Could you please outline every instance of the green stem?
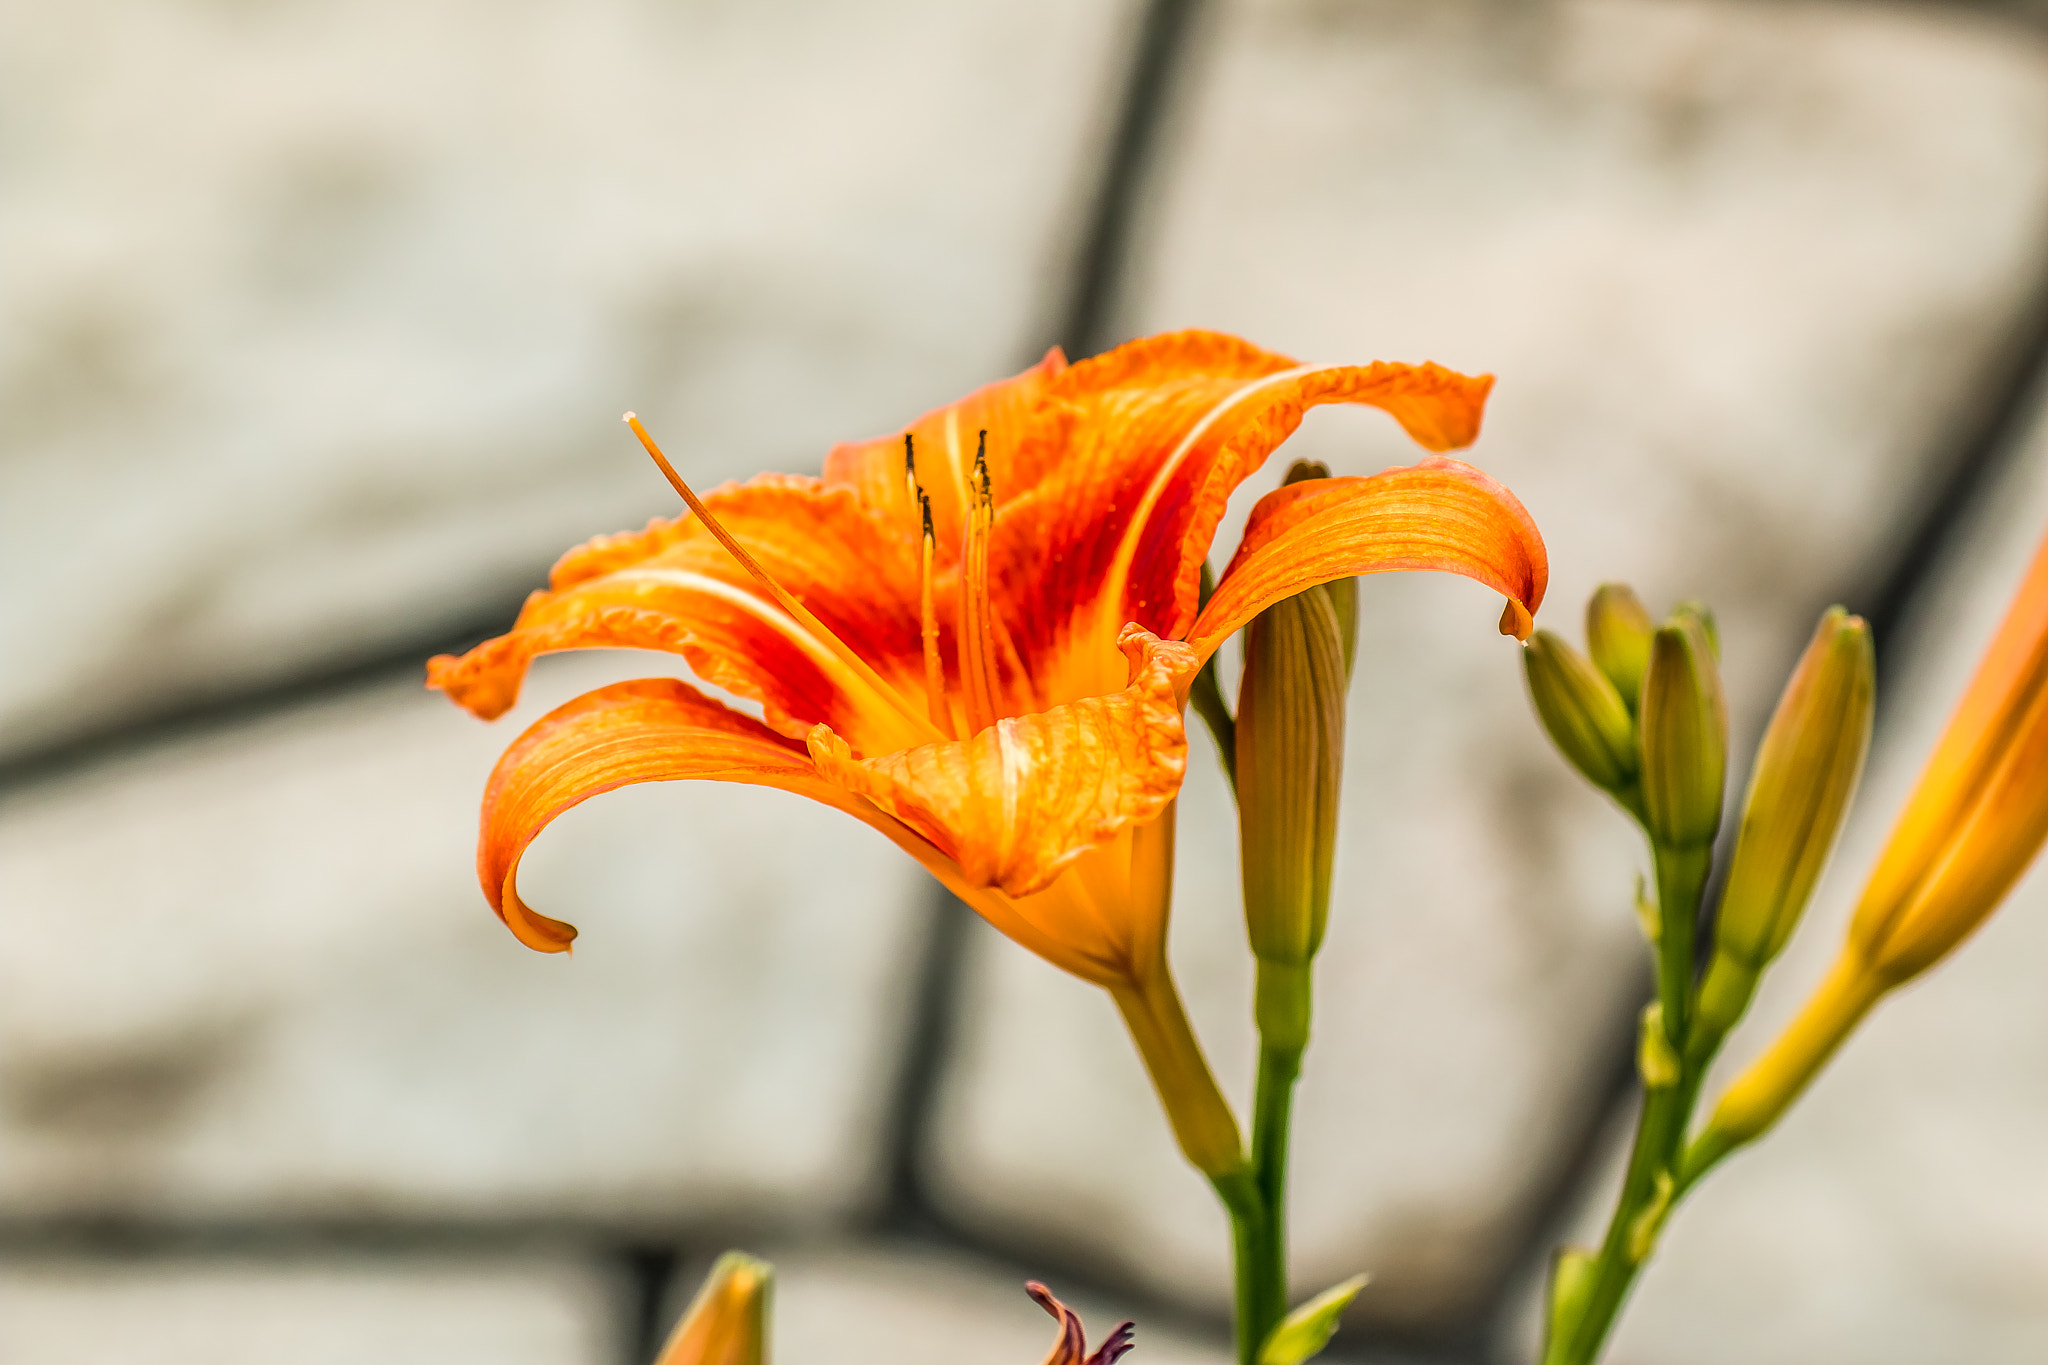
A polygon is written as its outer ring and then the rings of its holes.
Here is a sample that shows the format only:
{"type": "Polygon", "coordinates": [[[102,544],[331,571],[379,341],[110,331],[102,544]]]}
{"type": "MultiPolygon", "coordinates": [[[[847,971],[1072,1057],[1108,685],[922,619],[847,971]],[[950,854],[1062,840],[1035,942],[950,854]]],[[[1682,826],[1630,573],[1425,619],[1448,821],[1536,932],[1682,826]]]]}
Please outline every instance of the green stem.
{"type": "Polygon", "coordinates": [[[1254,1335],[1261,1344],[1286,1314],[1288,1301],[1287,1192],[1290,1126],[1293,1090],[1300,1073],[1302,1048],[1262,1045],[1254,1099],[1252,1163],[1266,1218],[1250,1270],[1254,1280],[1254,1335]]]}
{"type": "Polygon", "coordinates": [[[1653,852],[1659,896],[1657,958],[1658,1012],[1672,1055],[1680,1061],[1675,1083],[1646,1087],[1626,1175],[1587,1286],[1571,1320],[1547,1348],[1544,1365],[1591,1365],[1598,1355],[1671,1208],[1682,1191],[1678,1183],[1681,1149],[1713,1047],[1688,1048],[1687,1028],[1693,992],[1695,922],[1711,859],[1711,848],[1669,849],[1655,846],[1653,852]]]}
{"type": "Polygon", "coordinates": [[[1694,942],[1699,903],[1709,871],[1712,849],[1710,845],[1681,849],[1654,848],[1653,853],[1658,892],[1659,936],[1657,947],[1657,994],[1666,1034],[1675,1053],[1684,1054],[1695,973],[1694,942]]]}
{"type": "Polygon", "coordinates": [[[1553,1346],[1545,1365],[1588,1365],[1596,1359],[1650,1247],[1643,1244],[1654,1240],[1656,1228],[1643,1226],[1646,1214],[1658,1219],[1668,1215],[1671,1186],[1666,1186],[1664,1210],[1652,1212],[1659,1197],[1659,1175],[1669,1176],[1698,1087],[1698,1078],[1688,1076],[1677,1085],[1647,1090],[1625,1179],[1597,1259],[1583,1305],[1572,1329],[1553,1346]]]}
{"type": "Polygon", "coordinates": [[[1253,1169],[1247,1167],[1210,1179],[1231,1220],[1235,1287],[1234,1324],[1238,1365],[1255,1365],[1263,1337],[1258,1330],[1258,1270],[1268,1239],[1266,1228],[1266,1210],[1253,1169]]]}

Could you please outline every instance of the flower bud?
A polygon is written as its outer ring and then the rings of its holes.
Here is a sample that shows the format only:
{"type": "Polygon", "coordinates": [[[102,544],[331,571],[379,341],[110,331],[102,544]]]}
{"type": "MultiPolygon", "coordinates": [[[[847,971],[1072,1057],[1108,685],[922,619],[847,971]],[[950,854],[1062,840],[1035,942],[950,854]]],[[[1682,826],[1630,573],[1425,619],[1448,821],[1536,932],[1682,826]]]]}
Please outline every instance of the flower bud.
{"type": "Polygon", "coordinates": [[[1595,664],[1611,682],[1632,715],[1638,706],[1643,678],[1648,665],[1655,623],[1635,593],[1625,583],[1602,584],[1589,599],[1586,615],[1587,648],[1595,664]]]}
{"type": "Polygon", "coordinates": [[[1556,746],[1578,770],[1597,786],[1616,794],[1632,787],[1637,779],[1638,759],[1635,726],[1620,693],[1602,670],[1554,632],[1538,629],[1523,650],[1526,677],[1536,712],[1556,746]]]}
{"type": "Polygon", "coordinates": [[[1671,849],[1698,848],[1711,844],[1720,824],[1727,749],[1727,712],[1718,669],[1702,618],[1676,613],[1672,622],[1656,631],[1643,687],[1640,726],[1643,807],[1647,829],[1660,846],[1671,849]]]}
{"type": "Polygon", "coordinates": [[[1808,648],[1789,681],[1758,752],[1715,929],[1714,955],[1701,988],[1699,1027],[1716,1038],[1740,1018],[1760,972],[1781,951],[1808,902],[1836,838],[1859,779],[1870,738],[1875,688],[1874,652],[1866,623],[1837,607],[1825,613],[1808,648]]]}
{"type": "Polygon", "coordinates": [[[1348,580],[1340,593],[1314,587],[1263,611],[1245,630],[1243,671],[1235,733],[1244,900],[1251,946],[1259,959],[1304,966],[1320,946],[1326,922],[1341,782],[1348,673],[1341,611],[1356,602],[1348,580]]]}
{"type": "Polygon", "coordinates": [[[738,1252],[728,1252],[718,1259],[704,1285],[656,1358],[656,1365],[763,1365],[767,1354],[767,1318],[772,1276],[770,1264],[738,1252]]]}

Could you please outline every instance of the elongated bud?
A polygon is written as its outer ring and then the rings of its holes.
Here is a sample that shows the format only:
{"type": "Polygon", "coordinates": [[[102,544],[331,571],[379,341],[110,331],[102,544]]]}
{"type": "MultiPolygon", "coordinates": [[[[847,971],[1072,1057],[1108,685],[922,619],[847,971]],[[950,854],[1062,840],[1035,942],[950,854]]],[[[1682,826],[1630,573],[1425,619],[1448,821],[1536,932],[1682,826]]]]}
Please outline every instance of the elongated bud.
{"type": "Polygon", "coordinates": [[[1638,707],[1643,679],[1648,665],[1656,623],[1631,588],[1621,583],[1602,584],[1589,599],[1586,615],[1587,645],[1593,661],[1614,686],[1631,715],[1638,707]]]}
{"type": "Polygon", "coordinates": [[[767,1355],[768,1310],[773,1268],[765,1262],[739,1252],[727,1252],[718,1259],[704,1285],[656,1358],[656,1365],[763,1365],[767,1355]]]}
{"type": "Polygon", "coordinates": [[[1634,787],[1638,774],[1637,730],[1620,693],[1605,672],[1554,632],[1538,629],[1523,650],[1525,673],[1534,707],[1554,744],[1585,777],[1608,792],[1621,793],[1634,787]]]}
{"type": "MultiPolygon", "coordinates": [[[[1319,947],[1326,927],[1342,775],[1346,695],[1355,643],[1355,583],[1346,579],[1306,590],[1265,610],[1246,627],[1235,740],[1243,892],[1248,936],[1260,968],[1255,1012],[1264,1042],[1284,1048],[1306,1045],[1309,1019],[1308,965],[1319,947]]],[[[1328,476],[1321,465],[1298,461],[1288,472],[1287,483],[1328,476]]]]}
{"type": "Polygon", "coordinates": [[[1659,845],[1673,850],[1711,845],[1721,819],[1727,743],[1727,714],[1720,676],[1702,623],[1697,617],[1675,616],[1672,623],[1656,631],[1643,688],[1640,722],[1643,804],[1647,828],[1659,845]]]}
{"type": "Polygon", "coordinates": [[[1347,673],[1339,608],[1328,592],[1312,589],[1267,608],[1245,629],[1245,660],[1235,731],[1244,896],[1251,944],[1260,959],[1305,964],[1320,945],[1326,919],[1342,770],[1347,673]]]}
{"type": "Polygon", "coordinates": [[[1761,970],[1782,950],[1806,906],[1834,844],[1860,777],[1871,733],[1875,686],[1874,652],[1866,623],[1836,606],[1824,615],[1808,648],[1789,681],[1758,752],[1715,929],[1714,954],[1701,988],[1699,1028],[1717,1038],[1742,1016],[1761,970]]]}

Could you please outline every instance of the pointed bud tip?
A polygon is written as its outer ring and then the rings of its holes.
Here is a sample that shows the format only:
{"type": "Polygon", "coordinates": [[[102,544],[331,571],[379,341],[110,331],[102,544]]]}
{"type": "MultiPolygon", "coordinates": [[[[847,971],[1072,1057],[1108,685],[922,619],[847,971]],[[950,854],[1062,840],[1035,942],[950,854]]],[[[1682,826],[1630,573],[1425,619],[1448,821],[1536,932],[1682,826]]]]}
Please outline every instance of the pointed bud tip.
{"type": "Polygon", "coordinates": [[[1642,679],[1647,667],[1655,623],[1633,590],[1626,584],[1612,582],[1601,585],[1589,599],[1586,612],[1588,651],[1600,670],[1609,678],[1633,714],[1639,703],[1642,679]]]}
{"type": "Polygon", "coordinates": [[[1640,733],[1644,812],[1651,835],[1666,848],[1686,848],[1710,844],[1720,826],[1727,759],[1727,715],[1718,673],[1700,616],[1674,614],[1673,622],[1655,631],[1640,704],[1640,733]]]}

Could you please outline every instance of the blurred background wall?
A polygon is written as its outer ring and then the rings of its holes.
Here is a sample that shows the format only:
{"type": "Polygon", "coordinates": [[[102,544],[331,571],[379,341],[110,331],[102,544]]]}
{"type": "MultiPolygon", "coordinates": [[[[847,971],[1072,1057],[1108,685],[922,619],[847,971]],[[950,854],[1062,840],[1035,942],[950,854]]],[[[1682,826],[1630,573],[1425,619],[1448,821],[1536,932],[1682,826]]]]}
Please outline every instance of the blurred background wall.
{"type": "MultiPolygon", "coordinates": [[[[1047,1325],[1017,1284],[1045,1278],[1102,1325],[1137,1315],[1145,1360],[1224,1360],[1225,1239],[1208,1190],[1182,1167],[1107,1001],[983,929],[868,830],[779,793],[679,785],[622,791],[565,816],[528,858],[528,895],[585,928],[573,960],[532,955],[495,923],[472,880],[475,801],[495,755],[523,724],[595,682],[673,670],[679,660],[614,654],[543,660],[517,713],[485,727],[420,689],[421,659],[496,632],[567,545],[674,509],[616,419],[636,407],[700,486],[770,468],[812,472],[831,442],[885,431],[1061,343],[1078,356],[1142,333],[1202,324],[1317,360],[1426,359],[1501,376],[1475,460],[1521,494],[1551,544],[1553,629],[1605,578],[1717,608],[1743,753],[1820,608],[1842,600],[1877,626],[1885,689],[1870,782],[1821,900],[1730,1055],[1739,1066],[1819,974],[1860,876],[2048,517],[2048,43],[2029,7],[1740,0],[885,0],[869,5],[565,0],[88,0],[0,7],[0,660],[0,1361],[643,1363],[715,1252],[739,1243],[777,1260],[783,1360],[1028,1361],[1043,1355],[1047,1325]]],[[[1372,1271],[1335,1351],[1358,1361],[1527,1361],[1543,1256],[1602,1216],[1625,1132],[1643,967],[1630,904],[1638,855],[1620,822],[1545,749],[1486,593],[1461,580],[1367,579],[1337,897],[1299,1129],[1298,1290],[1372,1271]]],[[[1612,1354],[1620,1362],[2048,1359],[2048,885],[2034,878],[1961,958],[1887,1007],[1775,1139],[1714,1178],[1674,1221],[1612,1354]]],[[[1220,1073],[1239,1086],[1252,1062],[1229,809],[1202,740],[1185,800],[1173,956],[1220,1073]]],[[[1320,410],[1287,450],[1360,473],[1413,456],[1383,416],[1320,410]]]]}

